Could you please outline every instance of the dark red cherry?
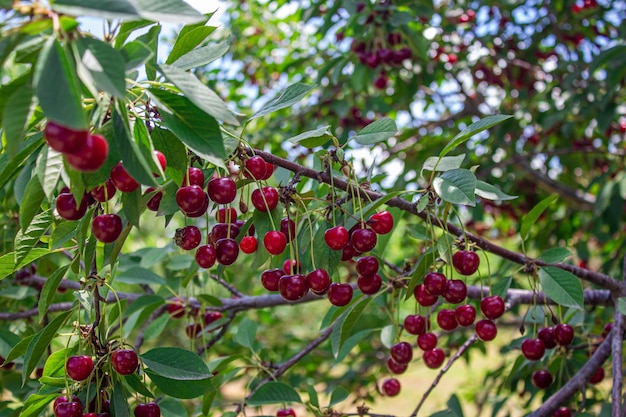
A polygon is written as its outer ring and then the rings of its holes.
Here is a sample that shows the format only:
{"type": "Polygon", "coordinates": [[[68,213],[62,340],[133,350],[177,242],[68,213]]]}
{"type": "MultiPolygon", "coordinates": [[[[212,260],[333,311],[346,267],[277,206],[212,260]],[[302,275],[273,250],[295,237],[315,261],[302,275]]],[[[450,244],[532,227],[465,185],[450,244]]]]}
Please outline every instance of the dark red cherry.
{"type": "Polygon", "coordinates": [[[375,274],[374,276],[370,277],[359,276],[357,280],[357,286],[363,293],[367,295],[371,295],[375,294],[379,291],[382,286],[382,279],[379,274],[375,274]]]}
{"type": "Polygon", "coordinates": [[[270,231],[265,234],[263,241],[264,241],[264,246],[268,252],[272,255],[279,255],[285,250],[287,243],[287,239],[284,234],[278,231],[270,231]]]}
{"type": "Polygon", "coordinates": [[[138,368],[139,362],[137,354],[134,350],[130,349],[116,349],[111,355],[111,363],[113,367],[116,372],[122,375],[130,375],[134,373],[138,368]]]}
{"type": "Polygon", "coordinates": [[[83,355],[76,356],[72,356],[67,359],[66,366],[66,371],[69,377],[76,381],[82,381],[87,379],[91,374],[93,370],[93,361],[91,356],[83,355]]]}
{"type": "Polygon", "coordinates": [[[265,180],[269,179],[272,175],[275,169],[275,166],[272,164],[268,162],[266,162],[266,170],[265,175],[261,178],[259,179],[264,180],[265,180]]]}
{"type": "Polygon", "coordinates": [[[184,214],[188,217],[193,218],[197,218],[202,216],[207,212],[209,205],[209,198],[207,194],[203,192],[204,196],[204,201],[203,203],[197,210],[188,212],[184,212],[184,214]]]}
{"type": "Polygon", "coordinates": [[[482,299],[480,303],[480,307],[481,311],[485,317],[489,319],[494,320],[502,316],[505,310],[505,304],[503,300],[500,296],[496,295],[491,295],[493,296],[488,296],[482,299]]]}
{"type": "Polygon", "coordinates": [[[329,301],[334,305],[339,307],[347,305],[352,299],[353,294],[353,290],[350,284],[346,283],[331,283],[328,289],[328,293],[327,293],[329,301]]]}
{"type": "Polygon", "coordinates": [[[384,395],[392,397],[392,396],[396,396],[399,394],[401,387],[399,380],[395,378],[388,378],[383,381],[382,386],[382,391],[384,395]]]}
{"type": "Polygon", "coordinates": [[[372,215],[367,222],[368,226],[373,229],[375,233],[380,234],[387,234],[393,229],[394,221],[392,216],[389,212],[385,211],[381,211],[372,215]]]}
{"type": "Polygon", "coordinates": [[[438,296],[443,295],[446,289],[447,285],[447,280],[444,274],[439,273],[435,272],[430,272],[425,275],[424,280],[424,286],[427,292],[433,296],[438,296]]]}
{"type": "Polygon", "coordinates": [[[429,332],[418,335],[417,342],[418,347],[424,351],[432,350],[437,346],[438,338],[433,332],[429,332]]]}
{"type": "Polygon", "coordinates": [[[434,305],[436,302],[438,297],[432,295],[425,289],[424,284],[419,284],[421,285],[416,286],[414,290],[414,295],[417,301],[420,305],[425,307],[434,305]]]}
{"type": "Polygon", "coordinates": [[[270,186],[266,186],[261,189],[255,189],[251,194],[251,201],[254,207],[258,210],[262,212],[267,212],[275,209],[278,203],[279,199],[278,193],[275,188],[270,186]]]}
{"type": "Polygon", "coordinates": [[[151,402],[143,404],[138,404],[134,410],[135,417],[160,417],[161,413],[160,408],[155,402],[151,402]]]}
{"type": "Polygon", "coordinates": [[[341,226],[334,226],[326,231],[324,235],[325,242],[331,249],[336,250],[342,250],[348,243],[350,237],[348,230],[341,226]]]}
{"type": "Polygon", "coordinates": [[[186,173],[183,181],[183,185],[197,185],[203,188],[205,179],[203,173],[201,169],[194,167],[189,167],[186,173]]]}
{"type": "Polygon", "coordinates": [[[61,193],[56,200],[56,209],[60,217],[61,217],[67,220],[77,220],[83,217],[88,209],[87,200],[86,195],[82,197],[80,205],[77,206],[76,201],[73,194],[69,193],[61,193]]]}
{"type": "Polygon", "coordinates": [[[276,413],[276,417],[296,417],[296,415],[295,411],[291,408],[280,408],[282,409],[278,409],[276,413]]]}
{"type": "Polygon", "coordinates": [[[74,169],[81,172],[94,172],[101,168],[107,159],[109,148],[107,140],[101,135],[93,134],[95,135],[88,135],[87,139],[82,147],[74,153],[65,153],[65,159],[70,166],[74,169]]]}
{"type": "Polygon", "coordinates": [[[478,268],[480,263],[480,259],[477,253],[472,251],[461,250],[461,251],[456,252],[453,256],[452,262],[454,267],[460,274],[465,275],[471,275],[476,272],[478,268]]]}
{"type": "Polygon", "coordinates": [[[208,195],[211,200],[218,204],[227,204],[231,203],[235,199],[237,191],[236,184],[233,179],[226,177],[219,178],[215,178],[210,180],[207,187],[208,195]]]}
{"type": "Polygon", "coordinates": [[[239,235],[240,231],[239,227],[233,223],[217,223],[212,227],[210,237],[211,241],[215,243],[220,239],[227,238],[231,238],[235,239],[239,235]]]}
{"type": "Polygon", "coordinates": [[[264,178],[267,172],[267,165],[264,159],[259,156],[253,156],[245,161],[244,166],[244,177],[256,180],[260,180],[264,178]]]}
{"type": "Polygon", "coordinates": [[[497,328],[494,322],[488,319],[484,319],[477,322],[475,326],[475,330],[478,337],[483,341],[491,341],[496,337],[497,333],[497,328]]]}
{"type": "Polygon", "coordinates": [[[599,367],[590,378],[589,381],[590,384],[595,384],[593,385],[600,383],[605,377],[605,372],[603,368],[599,367]]]}
{"type": "Polygon", "coordinates": [[[408,362],[406,363],[401,364],[396,362],[392,357],[389,357],[387,361],[387,366],[390,372],[394,374],[400,374],[404,373],[407,369],[408,367],[408,362]]]}
{"type": "Polygon", "coordinates": [[[139,187],[139,183],[130,175],[121,162],[119,162],[111,169],[110,177],[117,189],[123,192],[129,193],[135,191],[139,187]]]}
{"type": "Polygon", "coordinates": [[[206,311],[203,316],[203,321],[205,326],[209,326],[210,325],[214,322],[222,318],[223,316],[221,312],[215,311],[206,311]]]}
{"type": "Polygon", "coordinates": [[[121,218],[115,214],[102,214],[93,218],[92,225],[92,232],[98,241],[105,243],[111,243],[117,240],[121,233],[123,227],[121,218]]]}
{"type": "Polygon", "coordinates": [[[341,261],[347,261],[351,260],[354,256],[357,256],[361,254],[361,253],[356,250],[351,243],[348,243],[342,250],[342,254],[341,261]]]}
{"type": "Polygon", "coordinates": [[[447,281],[446,289],[444,292],[443,296],[446,301],[452,304],[456,304],[460,303],[466,299],[467,293],[467,289],[466,284],[461,280],[457,280],[453,279],[447,281]]]}
{"type": "Polygon", "coordinates": [[[572,343],[574,336],[574,330],[572,326],[566,323],[562,323],[554,326],[554,337],[557,344],[561,346],[566,346],[572,343]]]}
{"type": "Polygon", "coordinates": [[[80,150],[87,140],[89,134],[88,130],[78,130],[63,126],[54,121],[48,121],[44,130],[44,138],[50,147],[56,151],[62,153],[74,153],[80,150]]]}
{"type": "Polygon", "coordinates": [[[358,229],[353,232],[350,238],[352,245],[357,251],[362,253],[371,251],[376,245],[377,241],[377,237],[376,233],[372,230],[368,228],[361,228],[363,229],[358,229]]]}
{"type": "Polygon", "coordinates": [[[459,325],[466,327],[471,325],[474,323],[476,316],[476,310],[474,306],[469,304],[463,304],[465,305],[460,305],[456,307],[455,312],[455,316],[459,325]]]}
{"type": "Polygon", "coordinates": [[[162,199],[163,195],[163,191],[159,191],[154,187],[150,187],[146,189],[146,193],[144,194],[148,194],[152,192],[157,191],[147,203],[146,206],[149,210],[156,212],[159,210],[160,203],[162,199]]]}
{"type": "MultiPolygon", "coordinates": [[[[167,166],[167,160],[164,154],[161,152],[155,149],[154,154],[163,172],[165,170],[167,166]]],[[[156,172],[154,175],[157,176],[158,176],[156,172]]]]}
{"type": "Polygon", "coordinates": [[[554,417],[571,417],[571,411],[568,407],[562,406],[563,407],[559,407],[557,410],[556,409],[552,415],[554,417]]]}
{"type": "Polygon", "coordinates": [[[54,400],[53,405],[53,410],[55,409],[58,404],[65,402],[75,402],[81,405],[82,408],[82,403],[78,396],[76,395],[72,395],[71,399],[66,395],[61,395],[54,400]]]}
{"type": "Polygon", "coordinates": [[[210,244],[199,246],[196,252],[195,257],[196,263],[201,267],[206,269],[211,267],[215,264],[217,257],[217,253],[214,245],[210,244]]]}
{"type": "Polygon", "coordinates": [[[529,360],[538,360],[542,358],[545,352],[545,346],[542,340],[540,339],[529,338],[522,341],[521,348],[522,353],[525,358],[529,360]]]}
{"type": "Polygon", "coordinates": [[[196,248],[200,244],[202,237],[200,230],[196,226],[192,225],[188,225],[181,228],[176,229],[174,240],[176,244],[180,247],[185,250],[190,250],[196,248]]]}
{"type": "Polygon", "coordinates": [[[117,190],[114,184],[111,179],[107,179],[105,184],[97,186],[90,191],[91,196],[98,202],[105,202],[111,199],[115,194],[117,190]]]}
{"type": "Polygon", "coordinates": [[[356,263],[356,270],[359,275],[365,277],[372,277],[377,274],[379,267],[379,262],[377,258],[373,256],[366,256],[358,259],[356,263]]]}
{"type": "Polygon", "coordinates": [[[317,269],[306,275],[309,288],[314,293],[318,295],[322,295],[327,293],[329,287],[332,282],[330,276],[326,270],[322,269],[317,269]]]}
{"type": "Polygon", "coordinates": [[[237,212],[235,208],[230,207],[228,208],[221,208],[216,211],[215,218],[218,223],[234,223],[237,219],[237,212]]]}
{"type": "Polygon", "coordinates": [[[450,309],[440,309],[437,314],[437,323],[441,329],[449,331],[453,330],[458,327],[458,322],[455,315],[455,311],[450,309]]]}
{"type": "Polygon", "coordinates": [[[280,230],[287,238],[288,242],[290,242],[295,238],[296,232],[296,227],[295,222],[291,219],[290,219],[286,217],[282,219],[281,220],[280,226],[280,230]]]}
{"type": "Polygon", "coordinates": [[[437,369],[441,367],[445,359],[445,355],[444,351],[440,348],[434,348],[434,349],[423,352],[423,360],[427,367],[433,369],[437,369]]]}
{"type": "Polygon", "coordinates": [[[554,334],[554,328],[550,327],[544,327],[539,330],[537,335],[539,339],[543,341],[545,348],[550,349],[551,349],[557,346],[557,345],[554,334]]]}
{"type": "Polygon", "coordinates": [[[55,406],[54,411],[55,417],[82,417],[83,411],[82,403],[71,401],[73,402],[60,402],[55,406]]]}
{"type": "Polygon", "coordinates": [[[419,335],[425,333],[426,329],[427,321],[425,317],[420,315],[408,315],[404,320],[404,327],[406,331],[410,334],[415,335],[419,335]]]}
{"type": "Polygon", "coordinates": [[[215,245],[216,251],[217,262],[223,265],[231,265],[237,260],[239,252],[239,247],[237,243],[234,239],[230,238],[224,238],[218,240],[215,245]]]}
{"type": "Polygon", "coordinates": [[[534,386],[540,389],[545,389],[549,387],[553,382],[553,378],[550,372],[546,370],[537,370],[532,373],[531,379],[534,386]]]}
{"type": "Polygon", "coordinates": [[[296,275],[283,275],[279,280],[279,292],[282,297],[286,300],[291,301],[295,301],[305,296],[308,291],[308,284],[305,276],[298,274],[296,275]]]}
{"type": "Polygon", "coordinates": [[[176,201],[180,209],[185,213],[194,212],[202,208],[205,199],[205,195],[204,191],[200,186],[194,185],[184,186],[178,189],[176,193],[176,201]]]}
{"type": "Polygon", "coordinates": [[[279,281],[281,277],[285,274],[283,270],[278,268],[276,269],[272,269],[263,271],[261,275],[261,282],[263,286],[266,290],[274,292],[279,290],[279,281]]]}
{"type": "Polygon", "coordinates": [[[300,262],[292,259],[288,259],[283,262],[283,269],[286,275],[287,274],[292,274],[301,273],[302,266],[300,262]]]}
{"type": "Polygon", "coordinates": [[[407,342],[403,341],[396,344],[392,346],[390,350],[390,354],[394,361],[398,363],[403,364],[409,363],[412,359],[413,355],[413,349],[411,345],[407,342]]]}
{"type": "Polygon", "coordinates": [[[168,312],[171,318],[178,319],[184,317],[185,313],[185,304],[183,300],[179,298],[174,298],[167,304],[168,312]]]}

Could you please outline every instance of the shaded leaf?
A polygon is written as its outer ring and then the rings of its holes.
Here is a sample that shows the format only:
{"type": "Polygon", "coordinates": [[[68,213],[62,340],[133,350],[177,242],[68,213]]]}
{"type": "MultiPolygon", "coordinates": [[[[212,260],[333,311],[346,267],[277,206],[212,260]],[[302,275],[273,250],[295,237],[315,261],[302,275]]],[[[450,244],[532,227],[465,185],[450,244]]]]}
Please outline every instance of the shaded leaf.
{"type": "Polygon", "coordinates": [[[191,381],[189,380],[197,381],[205,379],[212,376],[203,360],[196,354],[187,350],[173,347],[161,347],[152,349],[140,355],[143,362],[151,371],[163,377],[178,380],[191,381]]]}
{"type": "Polygon", "coordinates": [[[40,210],[41,205],[45,197],[45,195],[37,176],[32,176],[28,182],[24,191],[24,195],[21,202],[20,209],[20,227],[23,229],[27,228],[31,221],[40,210]]]}
{"type": "Polygon", "coordinates": [[[63,155],[49,147],[44,147],[39,156],[37,162],[37,176],[46,197],[50,200],[52,200],[57,190],[57,185],[63,169],[63,155]]]}
{"type": "Polygon", "coordinates": [[[256,333],[257,331],[257,323],[250,319],[246,317],[241,321],[238,327],[238,331],[235,337],[235,341],[239,344],[250,349],[254,349],[256,333]]]}
{"type": "Polygon", "coordinates": [[[5,150],[9,156],[15,156],[18,150],[19,145],[23,138],[36,105],[34,98],[34,90],[29,86],[24,86],[10,96],[4,109],[2,120],[3,120],[4,133],[6,141],[5,144],[5,150]]]}
{"type": "Polygon", "coordinates": [[[47,312],[49,306],[53,300],[60,282],[61,282],[70,266],[66,265],[54,271],[48,278],[43,286],[39,300],[38,307],[37,305],[39,314],[38,319],[41,322],[47,312]]]}
{"type": "Polygon", "coordinates": [[[119,272],[116,276],[117,281],[129,284],[166,285],[165,279],[151,270],[145,268],[137,267],[133,267],[123,271],[119,272]]]}
{"type": "Polygon", "coordinates": [[[125,63],[122,54],[108,44],[97,39],[88,37],[84,37],[77,40],[77,45],[81,58],[82,66],[78,66],[78,74],[86,85],[94,84],[97,89],[104,91],[117,98],[124,99],[126,95],[125,71],[125,63]]]}
{"type": "Polygon", "coordinates": [[[258,406],[268,404],[293,403],[301,403],[302,401],[298,393],[290,386],[281,382],[268,382],[260,387],[248,400],[247,404],[251,406],[258,406]]]}
{"type": "Polygon", "coordinates": [[[125,62],[125,70],[127,71],[135,68],[143,64],[147,61],[153,56],[153,52],[143,43],[139,41],[133,41],[125,44],[120,51],[125,62]]]}
{"type": "Polygon", "coordinates": [[[328,407],[332,407],[337,404],[345,400],[350,394],[350,392],[341,386],[337,386],[333,390],[331,394],[330,401],[328,405],[328,407]]]}
{"type": "Polygon", "coordinates": [[[256,118],[261,117],[283,108],[289,107],[300,101],[303,97],[317,86],[308,85],[300,83],[296,83],[289,86],[278,94],[275,98],[269,101],[264,105],[255,113],[251,116],[249,120],[252,120],[256,118]]]}
{"type": "Polygon", "coordinates": [[[361,130],[354,138],[356,142],[362,145],[370,145],[378,143],[390,138],[396,134],[398,130],[395,121],[389,118],[382,118],[371,123],[361,130]]]}
{"type": "Polygon", "coordinates": [[[41,238],[51,225],[53,220],[52,210],[48,209],[34,217],[26,229],[20,229],[16,235],[15,240],[15,263],[19,264],[37,244],[41,238]]]}
{"type": "Polygon", "coordinates": [[[510,115],[490,115],[470,125],[452,139],[444,148],[438,156],[442,157],[449,153],[449,152],[468,140],[473,136],[498,124],[513,117],[510,115]]]}
{"type": "Polygon", "coordinates": [[[567,271],[554,267],[547,266],[539,269],[539,275],[542,288],[546,295],[558,304],[568,307],[582,309],[584,305],[584,301],[583,288],[579,278],[567,271]]]}
{"type": "Polygon", "coordinates": [[[207,45],[197,48],[185,54],[176,60],[173,64],[173,66],[186,70],[203,66],[208,64],[221,57],[229,50],[231,42],[230,37],[229,39],[215,43],[211,43],[207,45]]]}
{"type": "Polygon", "coordinates": [[[171,51],[166,60],[165,64],[171,64],[179,58],[192,50],[203,42],[209,35],[215,31],[216,27],[208,26],[197,26],[185,31],[181,31],[175,41],[171,51]]]}
{"type": "Polygon", "coordinates": [[[535,225],[536,221],[547,208],[558,199],[558,194],[554,194],[541,201],[530,210],[523,219],[520,228],[520,234],[522,239],[526,240],[532,226],[535,225]]]}

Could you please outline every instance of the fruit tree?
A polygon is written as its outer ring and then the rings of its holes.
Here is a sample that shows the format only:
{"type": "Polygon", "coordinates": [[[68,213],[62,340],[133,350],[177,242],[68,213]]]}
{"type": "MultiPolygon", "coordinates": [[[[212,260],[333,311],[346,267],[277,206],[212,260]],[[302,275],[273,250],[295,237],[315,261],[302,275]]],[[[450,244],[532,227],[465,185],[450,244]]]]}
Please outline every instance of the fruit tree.
{"type": "Polygon", "coordinates": [[[224,1],[218,14],[201,12],[182,0],[42,1],[0,0],[0,133],[0,225],[0,417],[307,416],[527,415],[536,416],[623,416],[623,346],[626,305],[626,6],[622,0],[543,2],[302,1],[224,1]]]}

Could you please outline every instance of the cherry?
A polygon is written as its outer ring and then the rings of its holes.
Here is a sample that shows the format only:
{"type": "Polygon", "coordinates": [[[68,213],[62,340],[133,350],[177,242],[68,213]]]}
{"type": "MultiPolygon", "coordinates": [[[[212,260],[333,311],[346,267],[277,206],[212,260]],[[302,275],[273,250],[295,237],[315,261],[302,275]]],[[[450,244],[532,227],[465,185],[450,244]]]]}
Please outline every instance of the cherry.
{"type": "Polygon", "coordinates": [[[174,298],[169,304],[168,302],[168,312],[171,318],[178,319],[184,317],[185,313],[185,305],[182,299],[178,298],[174,298]]]}
{"type": "Polygon", "coordinates": [[[292,417],[296,417],[296,415],[295,411],[291,408],[287,408],[285,409],[281,409],[277,410],[276,415],[276,417],[287,417],[291,416],[292,417]]]}
{"type": "Polygon", "coordinates": [[[196,218],[203,216],[207,211],[209,206],[209,197],[205,192],[204,195],[204,199],[203,203],[197,210],[189,212],[184,213],[187,217],[196,218]]]}
{"type": "Polygon", "coordinates": [[[444,274],[435,272],[430,272],[425,275],[423,285],[427,292],[433,296],[438,296],[443,295],[446,289],[447,285],[447,280],[444,274]]]}
{"type": "Polygon", "coordinates": [[[609,322],[604,325],[603,330],[601,334],[601,337],[604,338],[609,334],[613,327],[613,322],[609,322]]]}
{"type": "Polygon", "coordinates": [[[529,360],[538,360],[542,358],[545,352],[545,346],[542,340],[537,338],[538,339],[529,338],[522,341],[521,348],[522,353],[525,358],[529,360]]]}
{"type": "Polygon", "coordinates": [[[467,289],[466,284],[461,280],[457,280],[453,279],[447,281],[446,289],[443,295],[444,299],[448,302],[452,304],[457,304],[462,302],[466,298],[467,294],[467,289]]]}
{"type": "Polygon", "coordinates": [[[433,332],[422,333],[422,334],[418,335],[417,342],[418,347],[424,351],[432,350],[437,346],[438,338],[433,332]]]}
{"type": "Polygon", "coordinates": [[[272,175],[275,169],[275,166],[272,164],[268,162],[266,162],[266,171],[265,175],[261,178],[259,179],[264,180],[265,180],[269,179],[272,175]]]}
{"type": "Polygon", "coordinates": [[[261,275],[261,282],[264,288],[269,291],[279,291],[279,281],[281,277],[285,274],[283,270],[278,268],[276,269],[272,269],[263,271],[261,275]]]}
{"type": "Polygon", "coordinates": [[[395,378],[388,378],[383,381],[382,386],[382,392],[387,396],[395,396],[399,394],[401,387],[399,380],[395,378]]]}
{"type": "Polygon", "coordinates": [[[351,285],[347,283],[331,283],[328,289],[328,298],[332,305],[339,306],[339,307],[347,305],[352,299],[353,295],[353,290],[351,285]]]}
{"type": "Polygon", "coordinates": [[[105,183],[102,185],[97,186],[90,191],[90,195],[98,202],[105,202],[111,199],[115,194],[117,190],[114,184],[111,179],[107,179],[105,183]]]}
{"type": "Polygon", "coordinates": [[[111,243],[117,240],[121,233],[123,227],[121,218],[115,214],[102,214],[93,218],[92,227],[92,232],[98,241],[105,243],[111,243]]]}
{"type": "Polygon", "coordinates": [[[66,395],[61,395],[54,400],[53,405],[53,410],[55,409],[58,404],[65,402],[75,402],[81,405],[82,408],[82,403],[78,396],[74,395],[72,395],[71,399],[66,395]]]}
{"type": "Polygon", "coordinates": [[[296,301],[305,296],[308,291],[308,284],[305,275],[295,274],[297,275],[283,275],[279,280],[278,285],[278,289],[281,296],[285,299],[289,301],[296,301]]]}
{"type": "Polygon", "coordinates": [[[87,199],[84,195],[79,206],[78,207],[73,194],[69,193],[61,193],[56,200],[56,209],[60,217],[61,217],[67,220],[77,220],[83,217],[87,210],[87,199]]]}
{"type": "Polygon", "coordinates": [[[56,417],[81,417],[83,413],[83,409],[82,405],[78,402],[73,401],[71,402],[61,402],[57,404],[54,408],[54,413],[56,417]]]}
{"type": "Polygon", "coordinates": [[[210,244],[199,246],[196,252],[195,257],[196,263],[201,267],[206,269],[210,268],[215,264],[217,257],[217,253],[214,245],[210,244]]]}
{"type": "Polygon", "coordinates": [[[362,254],[356,250],[351,243],[348,243],[342,250],[342,254],[341,261],[346,261],[350,260],[355,256],[362,254]]]}
{"type": "Polygon", "coordinates": [[[91,357],[86,355],[82,355],[78,356],[72,356],[67,359],[66,366],[66,371],[69,377],[76,381],[82,381],[87,379],[91,374],[93,370],[93,361],[91,357]]]}
{"type": "Polygon", "coordinates": [[[287,243],[287,239],[284,234],[278,231],[268,231],[265,235],[263,240],[264,246],[268,252],[272,255],[280,255],[285,249],[287,243]]]}
{"type": "Polygon", "coordinates": [[[221,312],[213,311],[208,311],[204,313],[203,318],[203,319],[205,326],[208,326],[214,322],[222,318],[223,316],[221,312]]]}
{"type": "Polygon", "coordinates": [[[441,329],[449,331],[453,330],[458,327],[458,322],[455,315],[455,310],[447,309],[440,309],[437,314],[437,323],[441,329]]]}
{"type": "Polygon", "coordinates": [[[258,210],[262,212],[267,212],[275,209],[277,205],[279,200],[279,196],[277,190],[270,186],[266,186],[261,189],[255,189],[251,194],[251,201],[254,207],[258,210]]]}
{"type": "Polygon", "coordinates": [[[188,338],[193,339],[199,337],[199,336],[202,331],[202,325],[199,323],[190,323],[192,324],[188,324],[185,328],[185,332],[188,338]]]}
{"type": "Polygon", "coordinates": [[[434,305],[436,302],[438,297],[432,295],[425,290],[424,284],[419,284],[421,285],[416,286],[414,290],[414,295],[417,301],[420,305],[425,307],[434,305]]]}
{"type": "Polygon", "coordinates": [[[546,349],[550,349],[556,347],[557,345],[554,335],[554,328],[550,327],[544,327],[546,328],[541,328],[538,332],[538,338],[542,340],[546,349]]]}
{"type": "Polygon", "coordinates": [[[404,364],[408,363],[412,360],[413,352],[412,346],[407,342],[403,341],[396,344],[391,347],[390,354],[394,361],[400,364],[404,364]]]}
{"type": "Polygon", "coordinates": [[[398,363],[391,357],[389,357],[387,361],[387,366],[390,372],[394,374],[400,374],[404,373],[407,369],[408,367],[408,363],[404,363],[402,364],[398,363]]]}
{"type": "Polygon", "coordinates": [[[437,369],[441,367],[445,358],[445,352],[440,348],[434,348],[434,349],[423,352],[423,360],[426,366],[432,369],[437,369]]]}
{"type": "Polygon", "coordinates": [[[192,213],[202,208],[205,199],[205,195],[204,191],[200,186],[194,185],[184,186],[178,189],[176,193],[176,201],[179,207],[183,213],[192,213]]]}
{"type": "Polygon", "coordinates": [[[189,167],[186,173],[183,181],[183,185],[197,185],[203,188],[205,179],[203,173],[201,169],[194,167],[189,167]]]}
{"type": "Polygon", "coordinates": [[[359,276],[357,280],[357,286],[363,293],[367,295],[371,295],[375,294],[379,291],[382,286],[382,279],[379,274],[375,274],[373,277],[369,277],[359,276]]]}
{"type": "Polygon", "coordinates": [[[373,229],[375,233],[380,234],[386,234],[390,232],[393,228],[394,220],[391,214],[387,211],[382,211],[372,215],[367,222],[368,226],[373,229]]]}
{"type": "MultiPolygon", "coordinates": [[[[387,87],[389,79],[387,78],[386,74],[382,73],[374,80],[374,87],[381,90],[385,89],[387,87]]],[[[381,59],[379,55],[379,59],[382,60],[382,57],[381,59]]]]}
{"type": "Polygon", "coordinates": [[[309,288],[314,293],[318,295],[322,295],[327,293],[329,287],[332,281],[328,272],[324,269],[317,269],[306,275],[309,288]]]}
{"type": "Polygon", "coordinates": [[[476,316],[476,310],[474,306],[469,304],[463,304],[465,305],[460,305],[456,307],[455,312],[455,316],[458,323],[462,326],[466,327],[471,325],[474,323],[476,316]]]}
{"type": "Polygon", "coordinates": [[[452,262],[454,267],[460,274],[465,275],[471,275],[476,272],[478,268],[480,263],[480,259],[477,253],[472,251],[461,250],[461,251],[456,252],[453,256],[452,262]]]}
{"type": "Polygon", "coordinates": [[[113,367],[116,372],[122,375],[130,375],[134,373],[137,369],[139,362],[137,354],[134,350],[130,349],[116,349],[111,355],[111,362],[113,367]]]}
{"type": "Polygon", "coordinates": [[[139,183],[130,175],[124,167],[122,162],[118,162],[112,169],[110,175],[111,179],[114,183],[117,189],[123,192],[129,193],[135,191],[139,187],[139,183]]]}
{"type": "Polygon", "coordinates": [[[300,262],[292,259],[288,259],[284,261],[283,266],[283,271],[287,274],[292,274],[299,273],[301,272],[301,268],[302,266],[300,262]]]}
{"type": "Polygon", "coordinates": [[[359,275],[367,278],[372,277],[377,274],[379,267],[379,262],[377,258],[373,256],[366,256],[358,259],[356,263],[356,270],[359,275]]]}
{"type": "Polygon", "coordinates": [[[235,224],[231,223],[218,223],[211,228],[211,233],[210,237],[212,242],[216,242],[220,239],[227,238],[235,238],[239,235],[240,231],[239,227],[235,224]]]}
{"type": "Polygon", "coordinates": [[[572,343],[574,336],[574,330],[572,326],[566,323],[562,323],[554,326],[554,337],[557,344],[561,346],[566,346],[572,343]]]}
{"type": "Polygon", "coordinates": [[[402,35],[398,32],[391,32],[387,34],[387,39],[389,44],[392,45],[399,45],[402,40],[402,35]]]}
{"type": "Polygon", "coordinates": [[[161,413],[160,408],[157,403],[153,402],[142,404],[138,404],[134,410],[135,417],[160,417],[161,413]]]}
{"type": "Polygon", "coordinates": [[[361,228],[363,229],[358,229],[353,232],[350,238],[350,241],[355,249],[359,252],[367,252],[372,250],[375,246],[377,242],[377,237],[376,233],[372,230],[367,228],[361,228]]]}
{"type": "Polygon", "coordinates": [[[98,417],[98,414],[94,412],[90,412],[92,413],[86,413],[82,414],[82,417],[98,417]]]}
{"type": "Polygon", "coordinates": [[[291,219],[290,219],[286,217],[282,219],[281,220],[280,226],[280,230],[287,238],[288,242],[290,242],[295,238],[296,234],[296,227],[295,222],[291,219]]]}
{"type": "Polygon", "coordinates": [[[257,243],[257,239],[253,236],[247,236],[243,237],[239,244],[241,251],[247,254],[250,254],[255,252],[257,248],[258,244],[257,243]]]}
{"type": "Polygon", "coordinates": [[[488,319],[484,319],[477,322],[475,326],[475,330],[478,337],[483,341],[491,341],[496,337],[497,333],[497,328],[494,322],[488,319]]]}
{"type": "Polygon", "coordinates": [[[220,223],[234,223],[237,219],[237,212],[235,208],[229,207],[231,208],[221,208],[216,212],[215,217],[217,222],[220,223]]]}
{"type": "MultiPolygon", "coordinates": [[[[154,154],[156,157],[158,162],[161,167],[162,171],[166,171],[165,170],[167,166],[167,160],[164,154],[161,152],[157,150],[154,150],[154,154]]],[[[156,174],[155,172],[155,176],[159,176],[156,174]]]]}
{"type": "Polygon", "coordinates": [[[74,153],[80,150],[87,140],[89,133],[87,130],[78,130],[67,127],[50,120],[48,121],[44,130],[44,138],[50,147],[56,151],[62,153],[74,153]]]}
{"type": "Polygon", "coordinates": [[[426,326],[427,322],[425,316],[415,315],[408,315],[404,320],[404,327],[408,333],[414,335],[418,335],[422,334],[426,332],[426,326]]]}
{"type": "Polygon", "coordinates": [[[236,184],[233,179],[226,177],[219,178],[214,178],[209,181],[207,188],[208,194],[211,200],[218,204],[227,204],[231,203],[235,199],[237,191],[236,184]]]}
{"type": "Polygon", "coordinates": [[[482,299],[480,303],[480,307],[481,311],[485,317],[489,319],[494,320],[502,316],[505,309],[505,305],[503,300],[500,296],[496,295],[491,295],[493,296],[488,296],[482,299]]]}
{"type": "Polygon", "coordinates": [[[244,172],[244,177],[256,180],[261,180],[266,174],[267,169],[267,165],[265,161],[262,157],[258,156],[253,156],[245,161],[244,164],[245,169],[244,172]]]}
{"type": "Polygon", "coordinates": [[[239,251],[239,247],[237,243],[234,239],[230,238],[224,238],[218,240],[215,245],[217,262],[223,265],[230,265],[234,263],[238,257],[239,251]]]}
{"type": "Polygon", "coordinates": [[[594,384],[594,385],[599,383],[603,380],[605,376],[605,372],[603,368],[599,367],[590,378],[589,381],[590,384],[594,384]]]}
{"type": "Polygon", "coordinates": [[[202,237],[201,233],[198,227],[193,225],[189,225],[182,228],[176,229],[174,240],[176,244],[180,247],[185,250],[190,250],[196,248],[200,244],[202,237]]]}
{"type": "Polygon", "coordinates": [[[77,152],[65,154],[65,158],[68,164],[77,171],[86,172],[95,172],[103,166],[107,158],[109,148],[107,140],[101,135],[93,134],[95,135],[89,135],[81,148],[77,152]]]}
{"type": "Polygon", "coordinates": [[[557,410],[556,409],[552,415],[554,417],[571,417],[571,411],[568,407],[562,406],[563,407],[559,407],[557,410]]]}
{"type": "Polygon", "coordinates": [[[545,389],[549,387],[553,382],[553,378],[551,374],[548,370],[538,370],[533,372],[531,378],[533,385],[540,389],[545,389]]]}
{"type": "Polygon", "coordinates": [[[347,245],[350,238],[348,230],[341,226],[335,226],[325,231],[324,237],[326,245],[334,250],[342,250],[347,245]]]}
{"type": "Polygon", "coordinates": [[[163,191],[159,191],[154,187],[150,187],[146,189],[146,194],[148,194],[152,192],[157,191],[147,203],[146,206],[149,210],[156,212],[159,210],[160,203],[162,199],[163,195],[163,191]]]}

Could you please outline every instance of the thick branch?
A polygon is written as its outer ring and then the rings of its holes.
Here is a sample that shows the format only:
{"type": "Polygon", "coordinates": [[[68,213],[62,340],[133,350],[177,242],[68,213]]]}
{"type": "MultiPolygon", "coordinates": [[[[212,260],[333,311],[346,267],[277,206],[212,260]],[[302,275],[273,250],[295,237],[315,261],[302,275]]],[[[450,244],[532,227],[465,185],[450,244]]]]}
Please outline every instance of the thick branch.
{"type": "MultiPolygon", "coordinates": [[[[613,384],[612,387],[612,416],[621,416],[624,412],[622,405],[622,390],[623,384],[622,361],[622,355],[624,328],[624,316],[619,310],[619,298],[615,296],[615,316],[613,326],[613,335],[611,339],[612,349],[613,384]]],[[[623,281],[626,281],[626,255],[623,261],[623,281]]]]}

